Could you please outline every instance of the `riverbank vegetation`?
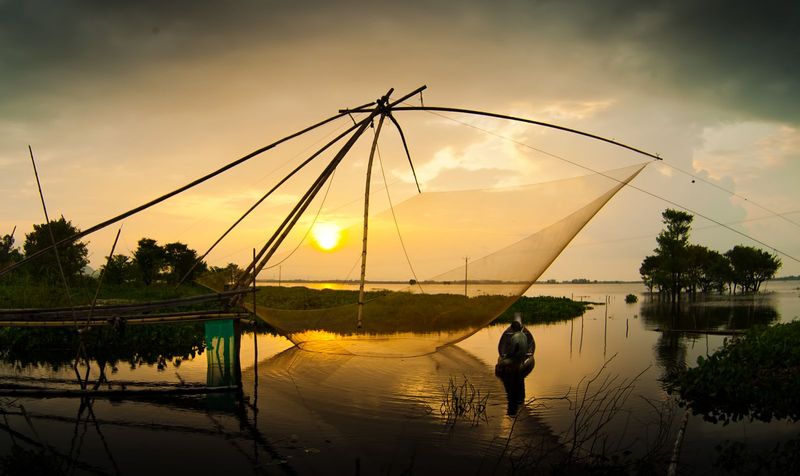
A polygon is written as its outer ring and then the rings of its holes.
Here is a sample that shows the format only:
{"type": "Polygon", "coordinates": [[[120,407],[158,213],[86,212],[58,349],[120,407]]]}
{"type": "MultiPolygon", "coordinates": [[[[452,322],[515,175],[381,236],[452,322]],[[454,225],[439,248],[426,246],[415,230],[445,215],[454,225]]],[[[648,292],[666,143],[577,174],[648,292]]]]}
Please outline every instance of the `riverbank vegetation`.
{"type": "Polygon", "coordinates": [[[745,418],[767,421],[778,419],[800,420],[800,348],[797,344],[800,339],[800,320],[768,327],[759,326],[748,331],[742,339],[727,340],[721,349],[707,357],[698,357],[697,366],[677,372],[669,381],[671,391],[678,394],[685,405],[689,406],[695,414],[701,414],[707,421],[727,423],[745,418]]]}
{"type": "MultiPolygon", "coordinates": [[[[45,253],[0,280],[0,308],[50,308],[97,304],[123,304],[179,298],[208,293],[208,289],[192,282],[199,273],[205,273],[203,281],[211,289],[219,291],[241,276],[241,269],[234,264],[209,271],[196,252],[183,243],[169,243],[163,246],[149,238],[141,238],[131,257],[112,253],[98,273],[86,274],[87,246],[79,241],[59,247],[59,253],[45,253]]],[[[510,322],[518,312],[527,324],[554,322],[581,316],[589,305],[564,298],[542,297],[488,296],[482,295],[469,298],[454,294],[417,294],[380,290],[366,293],[365,332],[388,333],[409,331],[430,332],[481,326],[494,317],[494,322],[510,322]],[[404,312],[400,315],[397,311],[401,306],[404,312]]],[[[354,315],[350,308],[358,302],[358,292],[346,290],[317,290],[304,287],[263,286],[257,289],[257,303],[274,315],[282,310],[317,311],[313,313],[296,313],[290,316],[292,328],[333,330],[352,329],[354,315]]],[[[67,238],[80,231],[63,217],[49,226],[45,224],[35,226],[33,232],[26,235],[22,248],[15,247],[13,233],[1,239],[0,266],[17,262],[47,247],[49,243],[67,238]]],[[[5,330],[0,340],[14,356],[12,360],[23,362],[55,341],[70,343],[74,340],[74,329],[65,329],[39,334],[34,330],[5,330]]],[[[211,303],[170,310],[201,310],[221,303],[211,303]]],[[[178,345],[189,350],[188,354],[182,351],[175,354],[188,355],[198,348],[194,338],[188,346],[178,345]]],[[[187,328],[192,336],[197,336],[200,328],[187,328]]],[[[68,355],[55,357],[56,362],[66,362],[68,355]]],[[[268,326],[259,324],[258,329],[275,331],[268,326]]],[[[117,359],[123,352],[107,356],[111,360],[117,359]]],[[[103,335],[104,342],[118,337],[103,335]]],[[[163,341],[157,331],[151,338],[163,341]]],[[[101,335],[101,331],[93,329],[87,333],[101,335]]],[[[101,348],[91,351],[100,357],[101,348]]],[[[179,333],[183,328],[169,327],[179,333]]],[[[119,341],[120,349],[128,344],[119,341]]]]}
{"type": "Polygon", "coordinates": [[[668,209],[662,213],[665,229],[660,232],[656,239],[658,244],[654,254],[645,257],[639,269],[642,279],[652,293],[655,288],[661,296],[667,297],[672,301],[678,301],[684,292],[693,297],[699,292],[706,293],[718,292],[745,293],[757,293],[765,281],[773,278],[781,266],[781,261],[776,255],[748,246],[738,245],[723,253],[689,242],[691,226],[694,216],[683,211],[668,209]]]}
{"type": "MultiPolygon", "coordinates": [[[[197,276],[207,271],[207,265],[198,256],[197,252],[181,242],[168,243],[162,246],[151,238],[141,238],[131,257],[121,254],[113,254],[99,270],[104,284],[113,285],[141,285],[148,286],[161,283],[175,285],[184,282],[190,282],[197,276]]],[[[8,275],[0,277],[0,284],[28,283],[58,285],[65,287],[79,286],[85,281],[97,278],[88,267],[88,246],[80,240],[57,247],[57,251],[42,254],[8,275]]],[[[81,231],[62,216],[59,220],[50,221],[50,227],[46,224],[34,225],[33,231],[25,235],[21,248],[15,245],[16,241],[13,233],[0,237],[0,269],[21,261],[49,247],[53,241],[58,242],[81,231]]]]}

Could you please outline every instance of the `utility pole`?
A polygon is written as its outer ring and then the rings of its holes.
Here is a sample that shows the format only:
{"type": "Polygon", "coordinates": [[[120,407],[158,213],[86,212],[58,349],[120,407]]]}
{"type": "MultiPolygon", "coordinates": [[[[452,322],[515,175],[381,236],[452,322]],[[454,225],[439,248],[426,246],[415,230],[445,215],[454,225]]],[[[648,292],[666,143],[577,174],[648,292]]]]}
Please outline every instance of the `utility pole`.
{"type": "Polygon", "coordinates": [[[469,257],[467,256],[463,259],[465,259],[465,270],[464,289],[464,293],[465,297],[468,297],[468,289],[467,285],[468,281],[468,263],[469,257]]]}

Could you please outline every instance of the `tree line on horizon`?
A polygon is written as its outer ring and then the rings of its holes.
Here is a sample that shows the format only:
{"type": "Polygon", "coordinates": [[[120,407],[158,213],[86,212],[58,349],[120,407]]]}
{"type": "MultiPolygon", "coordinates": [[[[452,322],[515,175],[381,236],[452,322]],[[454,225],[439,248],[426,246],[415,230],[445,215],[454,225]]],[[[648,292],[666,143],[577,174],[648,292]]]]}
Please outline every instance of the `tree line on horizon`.
{"type": "Polygon", "coordinates": [[[738,245],[723,253],[689,242],[693,214],[678,210],[667,209],[661,214],[665,227],[656,238],[658,244],[654,255],[649,255],[644,258],[639,270],[642,279],[651,293],[655,288],[661,296],[667,296],[672,302],[680,300],[681,294],[685,292],[694,298],[698,291],[705,293],[754,293],[759,291],[763,282],[773,278],[782,264],[780,259],[774,254],[750,246],[738,245]]]}
{"type": "MultiPolygon", "coordinates": [[[[168,243],[162,246],[152,238],[140,238],[132,255],[118,254],[108,257],[106,262],[99,270],[103,276],[103,281],[108,284],[128,284],[149,286],[156,283],[177,284],[185,277],[184,282],[190,282],[195,277],[209,270],[206,263],[201,261],[195,265],[198,257],[197,252],[181,242],[168,243]]],[[[81,240],[58,247],[58,262],[54,253],[47,253],[29,263],[11,275],[3,278],[14,279],[10,276],[24,276],[34,283],[53,284],[60,282],[62,270],[69,283],[92,278],[86,275],[88,250],[87,244],[81,240]]],[[[15,246],[15,239],[12,233],[0,237],[0,269],[20,260],[50,246],[54,240],[59,241],[81,231],[62,216],[59,220],[51,220],[49,228],[47,223],[34,225],[32,232],[26,234],[21,248],[15,246]]]]}

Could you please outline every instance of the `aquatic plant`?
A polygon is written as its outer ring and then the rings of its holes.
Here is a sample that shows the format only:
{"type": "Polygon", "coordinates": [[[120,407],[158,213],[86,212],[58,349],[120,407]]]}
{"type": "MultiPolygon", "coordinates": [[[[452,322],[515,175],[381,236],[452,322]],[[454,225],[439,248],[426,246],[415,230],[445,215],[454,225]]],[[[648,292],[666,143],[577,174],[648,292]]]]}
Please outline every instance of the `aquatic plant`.
{"type": "Polygon", "coordinates": [[[701,414],[706,421],[727,423],[745,418],[769,422],[773,419],[800,420],[800,348],[797,344],[800,339],[800,320],[768,327],[759,326],[748,331],[742,339],[726,340],[721,349],[707,357],[699,356],[696,367],[676,372],[669,380],[669,390],[679,395],[683,405],[690,407],[695,414],[701,414]]]}
{"type": "Polygon", "coordinates": [[[440,407],[440,411],[441,415],[445,416],[447,424],[454,426],[459,419],[464,419],[475,425],[487,420],[486,408],[489,397],[489,393],[482,394],[480,390],[476,388],[474,384],[470,383],[466,376],[461,384],[456,383],[455,377],[450,376],[447,387],[442,386],[442,401],[440,407]]]}
{"type": "Polygon", "coordinates": [[[785,442],[779,442],[773,448],[759,451],[742,442],[736,441],[726,441],[715,447],[717,455],[714,461],[715,467],[733,475],[778,474],[797,474],[800,469],[800,434],[794,438],[785,442]]]}
{"type": "MultiPolygon", "coordinates": [[[[513,435],[508,435],[506,446],[501,455],[508,458],[515,472],[519,474],[643,474],[655,471],[663,472],[672,441],[670,437],[676,406],[674,400],[654,401],[642,397],[652,411],[649,419],[639,419],[640,426],[634,428],[629,425],[628,401],[633,395],[639,379],[649,368],[645,369],[633,378],[623,378],[608,372],[608,367],[615,354],[593,375],[582,379],[562,396],[546,398],[536,397],[526,401],[526,407],[534,413],[549,408],[551,400],[567,402],[570,416],[568,427],[559,434],[546,433],[527,437],[517,437],[518,442],[512,448],[509,444],[513,435]],[[613,428],[624,422],[624,427],[621,432],[613,428]],[[558,439],[558,445],[551,444],[553,437],[558,439]]],[[[516,425],[512,425],[512,434],[516,425]]]]}
{"type": "Polygon", "coordinates": [[[625,302],[628,303],[634,303],[638,302],[638,297],[634,294],[627,294],[625,297],[625,302]]]}

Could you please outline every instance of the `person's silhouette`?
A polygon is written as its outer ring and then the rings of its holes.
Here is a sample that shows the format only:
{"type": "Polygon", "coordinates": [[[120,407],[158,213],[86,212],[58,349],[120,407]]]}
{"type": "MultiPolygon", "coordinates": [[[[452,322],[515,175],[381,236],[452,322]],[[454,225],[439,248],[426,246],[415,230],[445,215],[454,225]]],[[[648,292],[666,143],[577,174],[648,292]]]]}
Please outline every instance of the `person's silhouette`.
{"type": "Polygon", "coordinates": [[[534,356],[535,342],[531,333],[521,325],[521,315],[517,313],[514,320],[502,335],[498,344],[499,359],[495,368],[495,373],[503,382],[507,394],[508,404],[507,415],[515,415],[525,398],[525,390],[524,379],[532,371],[535,364],[534,356]]]}

